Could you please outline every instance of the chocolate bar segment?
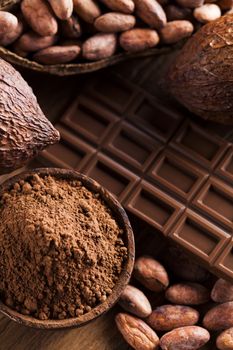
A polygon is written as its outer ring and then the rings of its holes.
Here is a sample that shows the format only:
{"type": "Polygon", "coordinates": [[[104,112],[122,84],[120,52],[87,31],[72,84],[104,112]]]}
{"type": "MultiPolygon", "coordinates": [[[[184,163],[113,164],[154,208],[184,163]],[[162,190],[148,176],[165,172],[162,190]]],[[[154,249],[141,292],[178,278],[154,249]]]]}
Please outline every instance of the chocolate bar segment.
{"type": "Polygon", "coordinates": [[[207,172],[196,166],[195,164],[188,161],[179,156],[175,152],[168,148],[166,148],[159,157],[154,162],[147,173],[148,176],[151,180],[160,185],[176,197],[188,204],[188,203],[193,197],[202,185],[206,180],[208,176],[207,172]]]}
{"type": "Polygon", "coordinates": [[[211,266],[212,262],[216,259],[216,255],[217,255],[221,252],[223,248],[232,237],[223,230],[222,230],[191,210],[187,209],[177,223],[171,230],[168,235],[171,239],[177,242],[181,246],[193,254],[197,256],[201,259],[202,263],[205,263],[211,266]]]}
{"type": "Polygon", "coordinates": [[[202,211],[204,215],[208,216],[216,222],[221,224],[232,232],[233,232],[233,188],[227,185],[223,182],[214,177],[210,177],[210,178],[201,190],[193,201],[194,206],[202,211]]]}
{"type": "Polygon", "coordinates": [[[137,182],[139,181],[139,178],[131,172],[125,168],[104,155],[100,153],[85,167],[85,174],[92,178],[106,188],[111,192],[117,197],[119,201],[123,201],[126,196],[130,193],[131,189],[135,187],[137,182]]]}
{"type": "Polygon", "coordinates": [[[73,130],[89,141],[97,144],[101,144],[107,134],[113,125],[118,119],[116,115],[110,111],[106,110],[104,107],[93,100],[85,96],[80,95],[74,102],[66,112],[64,116],[61,118],[61,122],[65,124],[69,129],[73,130]]]}
{"type": "Polygon", "coordinates": [[[218,165],[216,170],[216,174],[224,179],[225,179],[230,183],[232,184],[233,182],[233,146],[231,146],[226,155],[222,160],[219,165],[218,165]]]}
{"type": "Polygon", "coordinates": [[[181,128],[171,142],[171,146],[175,148],[176,150],[209,170],[213,170],[224,154],[229,146],[229,144],[223,140],[206,132],[195,124],[187,121],[181,128]]]}
{"type": "Polygon", "coordinates": [[[115,111],[120,116],[127,108],[137,93],[137,89],[135,89],[135,86],[131,84],[117,75],[109,72],[105,73],[103,71],[101,77],[89,81],[85,88],[85,94],[92,96],[96,100],[107,106],[111,110],[115,111]]]}
{"type": "Polygon", "coordinates": [[[162,147],[160,143],[151,137],[140,131],[140,130],[125,122],[123,122],[114,128],[110,134],[104,145],[104,147],[109,154],[113,155],[118,158],[119,162],[125,164],[138,170],[142,172],[146,171],[146,170],[153,160],[155,159],[162,147]]]}
{"type": "Polygon", "coordinates": [[[135,98],[134,102],[127,113],[126,118],[128,118],[130,123],[134,124],[140,129],[144,131],[150,135],[157,138],[165,143],[169,141],[171,137],[177,129],[183,118],[182,116],[173,112],[164,106],[159,104],[157,100],[145,94],[139,93],[135,98]]]}
{"type": "Polygon", "coordinates": [[[73,169],[81,171],[84,166],[95,152],[95,149],[60,125],[56,125],[56,129],[59,130],[61,137],[60,143],[54,145],[43,151],[40,157],[43,161],[44,164],[48,166],[51,165],[56,167],[60,167],[73,169]]]}
{"type": "Polygon", "coordinates": [[[157,188],[142,180],[133,191],[127,200],[123,202],[124,206],[131,212],[165,234],[165,233],[177,219],[181,213],[184,209],[183,205],[161,191],[157,188]]]}
{"type": "Polygon", "coordinates": [[[220,256],[216,261],[214,265],[215,272],[217,272],[218,273],[220,271],[224,273],[228,278],[232,280],[233,276],[233,239],[231,239],[231,240],[225,249],[220,256]]]}

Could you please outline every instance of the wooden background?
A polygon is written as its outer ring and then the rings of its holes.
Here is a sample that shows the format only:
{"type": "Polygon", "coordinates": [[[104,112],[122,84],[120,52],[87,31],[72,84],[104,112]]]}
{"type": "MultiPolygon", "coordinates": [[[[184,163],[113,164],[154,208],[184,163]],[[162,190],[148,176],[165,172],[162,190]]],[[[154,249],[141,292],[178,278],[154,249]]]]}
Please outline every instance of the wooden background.
{"type": "Polygon", "coordinates": [[[92,323],[79,329],[52,331],[48,331],[32,329],[19,325],[0,314],[0,349],[3,350],[125,350],[129,348],[124,342],[117,330],[114,321],[116,309],[101,317],[92,323]]]}

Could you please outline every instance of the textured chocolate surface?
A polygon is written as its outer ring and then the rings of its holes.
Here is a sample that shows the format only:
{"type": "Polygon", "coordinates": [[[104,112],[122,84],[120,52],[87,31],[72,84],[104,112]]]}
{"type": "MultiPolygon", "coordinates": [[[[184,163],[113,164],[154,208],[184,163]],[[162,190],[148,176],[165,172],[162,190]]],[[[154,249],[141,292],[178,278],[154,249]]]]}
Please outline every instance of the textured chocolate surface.
{"type": "MultiPolygon", "coordinates": [[[[233,279],[233,147],[229,141],[232,140],[232,131],[228,128],[196,119],[164,93],[163,83],[153,77],[162,75],[160,68],[161,62],[156,65],[146,67],[146,74],[141,74],[143,67],[141,62],[137,70],[128,68],[119,70],[117,66],[103,72],[93,75],[57,120],[55,126],[59,129],[62,139],[60,144],[51,147],[42,153],[40,161],[47,165],[76,169],[90,176],[113,193],[129,212],[142,220],[189,252],[214,273],[229,279],[233,279]]],[[[152,238],[148,245],[148,251],[153,248],[152,238]]]]}

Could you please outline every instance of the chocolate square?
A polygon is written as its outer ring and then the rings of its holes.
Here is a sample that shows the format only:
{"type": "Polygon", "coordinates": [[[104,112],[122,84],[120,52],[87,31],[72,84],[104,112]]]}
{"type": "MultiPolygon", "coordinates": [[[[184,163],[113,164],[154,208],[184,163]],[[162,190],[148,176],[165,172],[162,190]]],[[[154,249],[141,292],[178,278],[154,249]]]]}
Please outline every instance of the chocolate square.
{"type": "Polygon", "coordinates": [[[233,239],[231,239],[231,240],[223,251],[221,255],[219,257],[215,262],[214,267],[216,273],[223,272],[224,276],[223,274],[224,278],[226,276],[230,279],[232,279],[233,277],[233,239]]]}
{"type": "Polygon", "coordinates": [[[124,122],[115,127],[114,127],[105,143],[104,147],[106,151],[118,158],[120,162],[127,166],[135,168],[143,172],[145,171],[159,152],[163,146],[159,142],[149,136],[138,129],[127,123],[124,122]]]}
{"type": "Polygon", "coordinates": [[[180,246],[184,248],[199,258],[203,262],[209,265],[214,261],[216,257],[222,250],[226,242],[230,240],[231,236],[207,220],[202,217],[191,210],[187,209],[183,214],[176,224],[171,230],[168,235],[173,241],[178,242],[180,246]]]}
{"type": "Polygon", "coordinates": [[[73,169],[81,171],[85,165],[89,160],[94,153],[95,153],[95,149],[82,140],[80,138],[63,127],[63,126],[59,124],[55,126],[57,130],[59,130],[61,137],[60,143],[54,145],[49,147],[41,153],[40,158],[43,163],[57,167],[73,169]]]}
{"type": "Polygon", "coordinates": [[[69,108],[61,119],[61,122],[69,128],[77,133],[86,139],[96,144],[101,144],[111,128],[118,119],[116,115],[105,108],[104,107],[88,97],[80,95],[69,108]]]}
{"type": "Polygon", "coordinates": [[[231,184],[233,183],[233,146],[231,146],[226,155],[221,161],[216,170],[216,174],[226,180],[231,184]]]}
{"type": "Polygon", "coordinates": [[[205,131],[192,122],[186,121],[173,139],[171,143],[171,147],[174,147],[176,150],[192,160],[198,163],[209,170],[213,170],[226,151],[229,146],[227,142],[218,137],[205,132],[205,131]]]}
{"type": "Polygon", "coordinates": [[[163,105],[160,105],[158,101],[154,98],[148,95],[144,94],[140,92],[135,98],[134,102],[127,113],[126,118],[133,124],[150,135],[157,138],[165,143],[168,142],[173,134],[177,129],[183,118],[182,116],[174,112],[167,108],[163,105]]]}
{"type": "Polygon", "coordinates": [[[210,177],[210,178],[204,186],[194,199],[193,202],[194,206],[200,210],[203,214],[212,219],[216,222],[221,224],[232,232],[233,232],[233,187],[228,186],[223,182],[214,177],[210,177]]]}
{"type": "Polygon", "coordinates": [[[194,163],[190,162],[179,156],[169,148],[166,148],[161,154],[154,162],[147,173],[148,177],[153,181],[161,186],[187,204],[196,193],[207,178],[208,177],[207,172],[203,170],[194,163]]]}
{"type": "Polygon", "coordinates": [[[94,159],[86,166],[85,170],[85,174],[92,178],[102,185],[118,198],[119,201],[123,201],[126,196],[130,193],[131,189],[135,187],[137,182],[139,181],[139,178],[127,169],[120,165],[101,153],[98,153],[94,159]]]}
{"type": "Polygon", "coordinates": [[[127,210],[131,212],[165,234],[165,233],[177,219],[181,213],[184,209],[183,205],[155,187],[144,181],[141,181],[134,189],[129,197],[123,203],[127,210]]]}

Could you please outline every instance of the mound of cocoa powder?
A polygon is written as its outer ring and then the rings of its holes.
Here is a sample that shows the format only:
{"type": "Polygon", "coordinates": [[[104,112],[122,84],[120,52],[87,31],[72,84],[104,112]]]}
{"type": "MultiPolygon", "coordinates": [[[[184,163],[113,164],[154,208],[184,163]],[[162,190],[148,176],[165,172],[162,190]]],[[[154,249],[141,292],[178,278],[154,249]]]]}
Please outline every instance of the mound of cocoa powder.
{"type": "Polygon", "coordinates": [[[0,297],[3,302],[21,313],[41,319],[62,319],[79,316],[90,311],[90,310],[107,299],[117,281],[127,258],[127,249],[124,243],[124,234],[112,212],[98,195],[91,192],[78,181],[70,181],[50,176],[42,177],[35,175],[26,180],[17,182],[12,189],[2,195],[0,203],[0,297]]]}

